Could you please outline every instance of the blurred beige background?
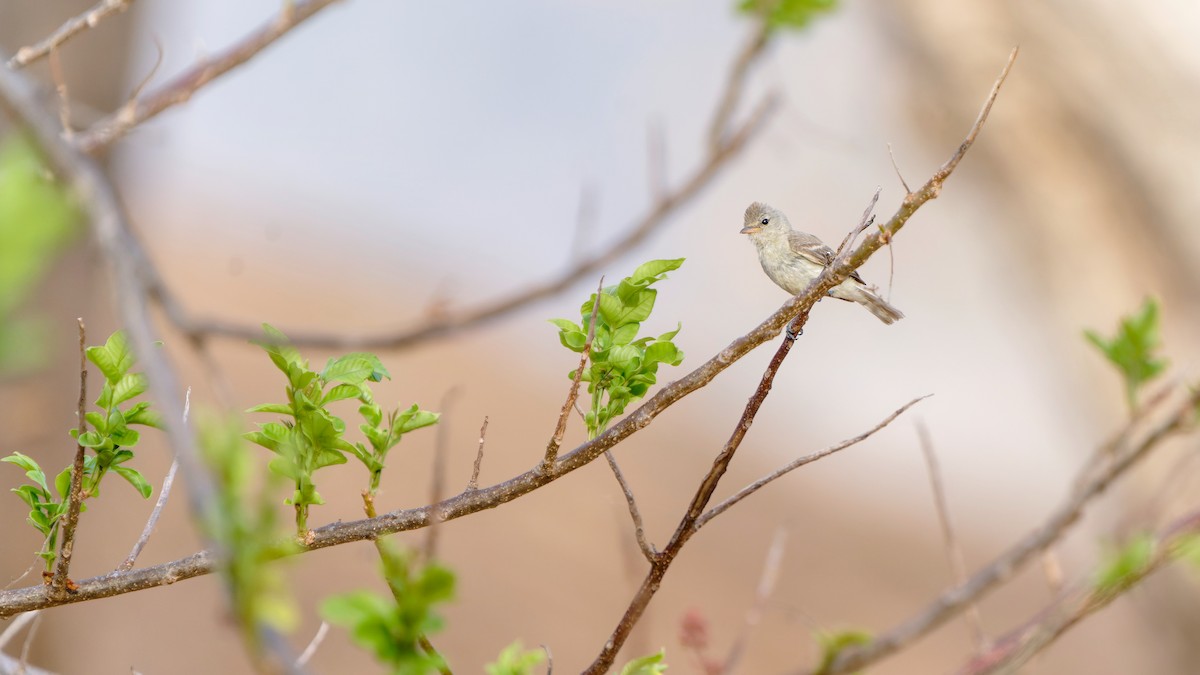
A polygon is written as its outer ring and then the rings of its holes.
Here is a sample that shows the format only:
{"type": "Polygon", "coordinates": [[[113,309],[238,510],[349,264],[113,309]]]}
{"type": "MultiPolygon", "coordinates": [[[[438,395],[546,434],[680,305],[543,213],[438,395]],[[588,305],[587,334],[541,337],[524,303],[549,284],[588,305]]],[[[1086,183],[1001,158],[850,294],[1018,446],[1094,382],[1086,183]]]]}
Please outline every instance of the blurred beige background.
{"type": "MultiPolygon", "coordinates": [[[[754,73],[752,92],[781,91],[787,104],[762,136],[695,202],[605,275],[617,279],[648,258],[688,257],[662,288],[650,332],[682,322],[683,367],[660,373],[664,382],[685,373],[758,323],[787,298],[762,275],[751,245],[737,233],[745,205],[759,199],[785,210],[795,225],[836,243],[881,185],[880,215],[890,215],[904,195],[888,158],[888,143],[908,183],[919,184],[956,148],[1013,45],[1022,51],[988,127],[938,200],[924,207],[894,243],[894,286],[886,253],[863,269],[908,317],[887,328],[853,305],[820,303],[723,484],[722,496],[793,458],[859,433],[916,395],[935,394],[875,438],[778,482],[702,531],[678,559],[625,655],[666,648],[673,672],[696,672],[677,640],[682,614],[695,607],[710,619],[718,652],[738,635],[775,528],[789,532],[780,585],[750,640],[741,673],[775,673],[815,662],[814,629],[850,626],[886,631],[951,584],[913,422],[929,426],[971,571],[1032,528],[1065,496],[1073,471],[1124,416],[1118,377],[1080,337],[1087,326],[1108,331],[1147,294],[1162,298],[1166,347],[1178,372],[1193,373],[1200,316],[1200,239],[1195,230],[1200,58],[1191,39],[1200,13],[1193,3],[1029,2],[896,0],[845,5],[801,34],[782,34],[754,73]]],[[[292,329],[380,331],[418,321],[434,304],[471,307],[554,274],[569,264],[581,189],[595,190],[598,211],[582,245],[601,247],[648,208],[647,124],[664,129],[672,182],[701,161],[709,113],[749,25],[724,2],[522,2],[502,3],[348,3],[329,9],[250,63],[121,141],[109,163],[138,227],[170,285],[193,312],[292,329]]],[[[551,646],[558,672],[577,672],[598,652],[643,574],[622,496],[602,462],[511,504],[442,527],[443,558],[458,572],[460,595],[437,642],[460,672],[476,672],[512,639],[551,646]]],[[[396,379],[377,388],[377,399],[445,410],[451,486],[466,485],[482,418],[490,418],[482,481],[494,484],[534,465],[552,431],[575,357],[560,348],[548,317],[572,317],[595,280],[494,323],[406,351],[380,354],[396,379]]],[[[212,577],[47,612],[33,648],[33,663],[60,672],[212,673],[249,669],[212,577]]],[[[62,54],[80,125],[117,106],[165,48],[157,82],[235,40],[277,10],[279,2],[145,2],[71,43],[62,54]]],[[[639,498],[653,541],[661,546],[756,384],[773,346],[751,355],[621,446],[617,455],[639,498]]],[[[1066,636],[1028,669],[1040,673],[1195,673],[1200,615],[1195,578],[1172,568],[1066,636]]],[[[2,382],[0,451],[66,459],[72,421],[77,377],[69,366],[47,377],[2,382]]],[[[254,346],[216,339],[214,374],[164,322],[163,336],[199,406],[240,408],[283,397],[276,371],[254,346]]],[[[36,301],[60,328],[64,364],[73,363],[74,316],[86,315],[95,341],[115,327],[98,255],[88,243],[68,255],[36,301]]],[[[1086,574],[1131,509],[1142,515],[1153,488],[1195,446],[1174,445],[1098,505],[1059,551],[1068,580],[1086,574]]],[[[370,585],[382,591],[373,547],[362,543],[305,555],[288,566],[305,620],[292,640],[300,649],[319,624],[314,608],[327,594],[370,585]]],[[[109,571],[127,552],[151,507],[117,485],[85,514],[73,572],[80,577],[109,571]]],[[[392,452],[382,509],[424,504],[436,432],[419,431],[392,452]]],[[[872,673],[948,672],[971,653],[968,630],[955,621],[872,673]]],[[[1,0],[0,40],[9,54],[90,3],[1,0]]],[[[1038,568],[981,604],[986,630],[1000,636],[1052,597],[1038,568]]],[[[351,464],[329,470],[314,521],[357,518],[364,470],[351,464]]],[[[154,565],[195,551],[185,500],[177,494],[140,562],[154,565]]],[[[0,510],[4,579],[18,577],[37,546],[13,497],[0,510]]],[[[336,629],[312,662],[314,672],[376,672],[369,659],[336,629]]],[[[150,433],[137,465],[157,484],[169,463],[161,439],[150,433]]],[[[0,488],[17,485],[18,471],[2,470],[0,488]]]]}

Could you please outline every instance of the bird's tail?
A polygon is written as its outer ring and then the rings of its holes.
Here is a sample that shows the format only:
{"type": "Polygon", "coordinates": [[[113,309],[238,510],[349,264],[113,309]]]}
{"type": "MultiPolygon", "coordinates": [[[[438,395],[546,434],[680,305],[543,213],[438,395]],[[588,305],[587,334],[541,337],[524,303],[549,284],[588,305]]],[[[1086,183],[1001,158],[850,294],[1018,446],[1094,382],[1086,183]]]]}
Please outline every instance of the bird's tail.
{"type": "Polygon", "coordinates": [[[865,287],[855,288],[853,300],[866,308],[877,318],[886,324],[891,324],[905,316],[902,312],[865,287]]]}

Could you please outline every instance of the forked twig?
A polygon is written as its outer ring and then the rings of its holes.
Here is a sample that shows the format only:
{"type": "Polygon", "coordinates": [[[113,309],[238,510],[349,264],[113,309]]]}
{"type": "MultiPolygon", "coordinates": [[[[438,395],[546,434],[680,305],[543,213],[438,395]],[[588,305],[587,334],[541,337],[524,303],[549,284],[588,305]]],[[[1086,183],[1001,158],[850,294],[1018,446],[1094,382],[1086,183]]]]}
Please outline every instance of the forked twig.
{"type": "Polygon", "coordinates": [[[106,17],[112,14],[123,12],[134,0],[101,0],[95,6],[68,20],[49,36],[35,44],[19,48],[13,57],[8,60],[7,67],[14,70],[21,68],[47,55],[62,45],[72,37],[86,29],[93,28],[106,17]]]}

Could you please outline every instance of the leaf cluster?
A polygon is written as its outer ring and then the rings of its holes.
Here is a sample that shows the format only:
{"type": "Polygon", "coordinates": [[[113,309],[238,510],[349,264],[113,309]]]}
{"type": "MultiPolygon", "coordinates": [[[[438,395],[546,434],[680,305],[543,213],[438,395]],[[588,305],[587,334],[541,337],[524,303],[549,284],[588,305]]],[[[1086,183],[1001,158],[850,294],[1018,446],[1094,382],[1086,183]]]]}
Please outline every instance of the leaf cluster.
{"type": "Polygon", "coordinates": [[[281,539],[279,516],[272,494],[273,475],[269,475],[265,488],[254,491],[259,482],[253,454],[247,452],[239,421],[207,421],[199,426],[199,447],[213,475],[216,493],[212,508],[205,518],[205,528],[222,551],[221,570],[227,581],[232,600],[233,612],[245,634],[247,644],[257,647],[259,643],[257,627],[266,624],[283,631],[290,630],[297,623],[298,615],[286,582],[277,565],[268,565],[271,561],[295,551],[297,545],[294,541],[281,539]]]}
{"type": "Polygon", "coordinates": [[[246,438],[276,454],[269,464],[270,471],[294,481],[295,489],[287,502],[296,508],[297,533],[302,539],[307,531],[308,506],[325,503],[316,489],[313,475],[319,468],[345,463],[348,455],[358,458],[370,472],[370,489],[373,494],[377,489],[388,451],[398,443],[407,432],[436,423],[439,415],[420,409],[416,404],[404,410],[399,407],[386,414],[373,398],[368,382],[378,382],[391,376],[376,355],[368,353],[353,353],[330,359],[321,371],[314,371],[296,348],[288,344],[285,334],[264,323],[265,338],[259,343],[275,365],[286,377],[286,402],[258,405],[246,411],[284,415],[283,421],[260,424],[259,430],[247,433],[246,438]],[[368,441],[352,443],[345,438],[346,423],[328,408],[329,404],[350,399],[359,401],[358,412],[364,421],[359,427],[368,441]]]}
{"type": "Polygon", "coordinates": [[[560,343],[576,353],[584,351],[590,327],[594,331],[589,364],[582,373],[582,381],[587,382],[592,405],[584,416],[590,438],[602,433],[613,419],[622,414],[630,403],[644,397],[648,390],[657,380],[657,371],[660,364],[676,366],[682,362],[684,354],[673,342],[679,328],[655,337],[638,337],[642,322],[651,316],[658,292],[650,286],[665,278],[667,273],[680,267],[685,259],[650,261],[639,266],[631,275],[591,296],[581,307],[582,322],[578,324],[566,319],[551,320],[559,329],[560,343]],[[595,313],[595,325],[590,324],[595,313]]]}
{"type": "Polygon", "coordinates": [[[1109,339],[1092,330],[1085,331],[1085,336],[1120,372],[1124,380],[1126,401],[1131,411],[1137,407],[1137,391],[1146,383],[1163,372],[1168,364],[1166,359],[1156,354],[1160,347],[1159,328],[1159,307],[1154,299],[1148,298],[1137,313],[1122,318],[1114,336],[1109,339]]]}
{"type": "Polygon", "coordinates": [[[541,664],[547,658],[544,649],[536,649],[524,650],[522,643],[518,640],[505,647],[498,656],[496,661],[485,665],[485,672],[489,675],[532,675],[535,668],[541,664]]]}
{"type": "MultiPolygon", "coordinates": [[[[81,434],[77,427],[69,431],[79,445],[92,452],[85,456],[81,487],[84,500],[99,496],[101,482],[110,470],[132,485],[143,498],[149,498],[153,488],[140,472],[125,464],[135,456],[132,450],[141,436],[130,424],[162,428],[162,420],[146,401],[122,409],[122,405],[143,394],[148,386],[144,374],[130,372],[136,361],[123,333],[118,331],[110,336],[104,345],[87,347],[85,355],[103,374],[105,381],[95,404],[100,410],[85,412],[85,419],[93,428],[81,434]]],[[[55,477],[53,492],[48,485],[45,473],[33,458],[17,451],[0,460],[23,468],[30,483],[11,490],[31,508],[27,521],[43,536],[43,549],[37,553],[51,569],[57,553],[57,527],[69,508],[69,495],[73,466],[68,466],[55,477]]],[[[86,511],[86,503],[81,503],[80,512],[86,511]]]]}
{"type": "Polygon", "coordinates": [[[433,611],[435,607],[454,598],[455,578],[450,570],[435,563],[419,565],[414,554],[390,548],[383,557],[383,572],[393,596],[389,599],[370,591],[362,590],[328,598],[322,605],[322,614],[329,622],[348,628],[354,641],[371,652],[396,675],[420,675],[443,668],[445,664],[438,655],[425,652],[418,646],[421,639],[441,629],[444,621],[433,611]]]}

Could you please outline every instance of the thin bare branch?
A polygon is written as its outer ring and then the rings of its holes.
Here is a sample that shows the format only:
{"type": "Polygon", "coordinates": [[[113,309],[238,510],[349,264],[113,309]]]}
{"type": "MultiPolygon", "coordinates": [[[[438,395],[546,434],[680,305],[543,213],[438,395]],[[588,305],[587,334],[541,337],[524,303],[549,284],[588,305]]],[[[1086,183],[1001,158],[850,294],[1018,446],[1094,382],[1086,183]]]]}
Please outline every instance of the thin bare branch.
{"type": "Polygon", "coordinates": [[[601,276],[593,301],[593,307],[588,323],[586,339],[580,354],[579,364],[574,373],[567,397],[561,409],[554,433],[547,446],[543,461],[543,468],[548,471],[552,470],[565,432],[568,418],[571,410],[576,400],[583,373],[587,365],[595,335],[596,320],[600,303],[600,295],[603,289],[604,276],[601,276]]]}
{"type": "Polygon", "coordinates": [[[890,655],[942,625],[1000,584],[1011,578],[1027,564],[1062,538],[1072,525],[1080,519],[1086,507],[1115,481],[1169,437],[1191,425],[1200,399],[1199,391],[1191,391],[1175,404],[1169,415],[1142,434],[1136,442],[1131,441],[1133,422],[1102,447],[1100,454],[1107,455],[1109,460],[1098,465],[1087,463],[1070,495],[1043,523],[974,575],[965,583],[943,594],[907,621],[880,635],[869,644],[844,650],[829,667],[819,671],[820,675],[835,675],[857,671],[890,655]]]}
{"type": "MultiPolygon", "coordinates": [[[[172,490],[174,478],[178,469],[178,460],[173,460],[161,486],[159,496],[139,538],[135,543],[129,554],[116,571],[126,571],[131,569],[147,543],[155,528],[172,490]]],[[[186,427],[190,409],[190,401],[191,387],[188,387],[185,393],[184,409],[182,421],[186,427]]]]}
{"type": "Polygon", "coordinates": [[[6,645],[24,628],[24,626],[32,621],[40,614],[41,610],[35,610],[18,615],[0,634],[0,650],[3,650],[6,645]]]}
{"type": "Polygon", "coordinates": [[[740,634],[731,647],[729,653],[721,667],[720,673],[734,673],[744,653],[752,630],[761,622],[767,602],[774,591],[782,564],[788,530],[781,526],[776,531],[766,555],[753,603],[746,614],[740,634]]]}
{"type": "Polygon", "coordinates": [[[137,126],[171,107],[187,101],[202,87],[249,60],[315,14],[338,0],[295,0],[286,3],[278,15],[224,51],[193,66],[162,86],[142,96],[136,96],[119,109],[76,136],[77,147],[83,152],[92,153],[107,147],[137,126]]]}
{"type": "MultiPolygon", "coordinates": [[[[449,450],[449,427],[447,423],[448,413],[459,393],[458,386],[451,388],[445,393],[439,406],[439,411],[441,416],[436,435],[433,466],[431,472],[430,503],[435,504],[441,502],[445,496],[446,460],[449,450]]],[[[436,519],[428,529],[423,548],[423,560],[432,561],[437,558],[440,528],[436,526],[441,522],[436,519]]]]}
{"type": "Polygon", "coordinates": [[[912,192],[904,178],[897,164],[893,151],[892,145],[889,142],[887,145],[890,159],[895,172],[903,187],[906,195],[911,194],[912,192]]]}
{"type": "Polygon", "coordinates": [[[893,412],[872,428],[856,436],[810,454],[798,458],[782,467],[746,486],[710,510],[697,520],[696,529],[701,528],[714,518],[720,515],[736,504],[760,489],[796,469],[862,442],[887,426],[914,405],[932,395],[926,395],[912,400],[893,412]]]}
{"type": "Polygon", "coordinates": [[[466,489],[467,494],[479,490],[478,483],[484,452],[485,439],[489,418],[485,416],[479,435],[477,454],[474,462],[471,476],[466,489]]]}
{"type": "Polygon", "coordinates": [[[68,20],[49,36],[36,44],[20,48],[12,58],[8,60],[7,67],[13,70],[20,69],[45,56],[85,29],[93,28],[109,15],[123,12],[134,0],[101,0],[96,5],[84,12],[68,20]]]}
{"type": "MultiPolygon", "coordinates": [[[[967,574],[963,551],[950,517],[939,465],[927,427],[919,419],[916,424],[920,445],[925,462],[948,560],[955,584],[960,586],[966,583],[967,574]]],[[[971,603],[964,614],[975,648],[981,651],[987,647],[987,638],[983,627],[980,610],[977,603],[971,603]]]]}
{"type": "Polygon", "coordinates": [[[998,672],[1015,673],[1034,656],[1046,648],[1077,623],[1100,610],[1138,585],[1175,558],[1175,549],[1185,540],[1200,534],[1200,512],[1193,512],[1169,526],[1155,537],[1153,543],[1153,555],[1142,565],[1132,570],[1121,579],[1121,583],[1113,586],[1099,585],[1090,579],[1077,583],[1071,591],[1062,595],[1052,604],[1039,612],[1022,626],[994,642],[987,652],[978,654],[956,672],[960,675],[985,675],[998,672]]]}
{"type": "Polygon", "coordinates": [[[69,90],[65,79],[57,49],[51,49],[49,56],[50,71],[55,87],[58,103],[59,120],[64,138],[70,140],[74,133],[71,122],[69,90]]]}
{"type": "Polygon", "coordinates": [[[69,582],[68,574],[73,552],[73,545],[81,507],[84,498],[83,483],[85,449],[81,441],[87,430],[87,424],[85,414],[87,390],[86,329],[82,318],[77,318],[79,339],[80,385],[77,410],[78,424],[77,447],[70,480],[68,511],[60,529],[61,537],[57,562],[51,584],[51,594],[62,598],[68,591],[73,590],[73,584],[69,582]]]}
{"type": "Polygon", "coordinates": [[[327,621],[322,621],[316,632],[304,650],[297,659],[296,664],[297,667],[302,667],[306,665],[316,653],[329,631],[329,625],[327,621]]]}
{"type": "Polygon", "coordinates": [[[869,204],[862,214],[858,226],[849,231],[837,249],[834,261],[835,264],[844,258],[851,249],[851,245],[858,235],[867,229],[874,221],[873,213],[879,199],[881,192],[881,188],[877,188],[869,204]]]}
{"type": "Polygon", "coordinates": [[[606,451],[604,455],[623,492],[635,529],[635,537],[639,547],[647,560],[652,563],[658,555],[654,548],[646,539],[643,520],[631,488],[622,473],[614,457],[610,451],[606,451]]]}

